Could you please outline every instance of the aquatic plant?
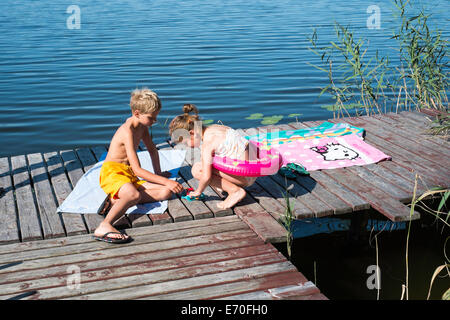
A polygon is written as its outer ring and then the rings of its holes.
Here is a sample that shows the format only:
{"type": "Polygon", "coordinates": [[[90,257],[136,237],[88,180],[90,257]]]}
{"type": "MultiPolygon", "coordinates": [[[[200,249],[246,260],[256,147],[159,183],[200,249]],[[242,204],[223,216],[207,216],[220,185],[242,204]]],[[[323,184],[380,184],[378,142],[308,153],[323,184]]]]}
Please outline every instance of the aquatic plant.
{"type": "Polygon", "coordinates": [[[400,107],[406,110],[428,108],[440,111],[443,115],[437,122],[430,132],[434,134],[447,133],[450,127],[450,118],[448,114],[448,99],[447,95],[448,75],[447,40],[443,39],[441,30],[431,30],[428,24],[429,15],[425,14],[423,9],[416,13],[409,13],[408,9],[413,6],[411,0],[394,0],[394,4],[397,9],[398,27],[391,39],[397,40],[399,47],[399,55],[400,65],[394,69],[389,64],[389,56],[381,57],[378,50],[373,58],[367,60],[368,41],[363,39],[355,40],[354,34],[348,27],[344,27],[335,21],[336,42],[332,41],[325,45],[319,45],[316,29],[308,40],[311,44],[308,49],[320,58],[321,65],[308,64],[326,73],[328,78],[328,84],[321,89],[320,96],[327,92],[335,102],[321,106],[333,112],[333,117],[350,116],[349,110],[355,110],[357,115],[362,108],[369,115],[374,112],[391,111],[398,111],[400,107]],[[337,61],[343,63],[333,63],[337,61]]]}
{"type": "MultiPolygon", "coordinates": [[[[287,253],[290,261],[291,259],[292,254],[293,234],[293,224],[292,224],[295,219],[294,212],[293,207],[294,209],[294,203],[290,201],[289,190],[293,189],[293,185],[291,183],[291,185],[285,188],[285,192],[283,192],[283,196],[285,201],[285,211],[283,217],[282,215],[282,219],[287,231],[286,234],[286,243],[287,253]]],[[[286,186],[287,184],[287,179],[286,181],[286,186]]]]}
{"type": "Polygon", "coordinates": [[[448,84],[448,63],[446,58],[448,41],[442,38],[442,32],[438,30],[430,30],[428,23],[429,15],[425,14],[423,10],[413,16],[407,13],[408,6],[412,6],[411,1],[399,0],[395,0],[394,3],[396,7],[401,24],[393,37],[399,44],[400,66],[398,70],[400,74],[401,85],[399,90],[403,90],[405,104],[412,103],[419,110],[423,108],[430,108],[444,111],[448,111],[448,98],[446,93],[448,84]]]}
{"type": "Polygon", "coordinates": [[[356,40],[352,31],[347,27],[342,26],[335,21],[335,31],[338,42],[331,41],[327,46],[319,46],[317,42],[317,33],[314,28],[313,35],[308,39],[312,45],[308,49],[315,54],[320,57],[323,66],[319,66],[306,62],[310,65],[318,69],[327,73],[329,84],[322,89],[319,95],[320,96],[327,91],[336,102],[331,105],[323,105],[322,107],[333,112],[333,117],[345,116],[344,111],[350,117],[348,110],[361,108],[365,110],[367,115],[374,113],[374,110],[381,114],[381,109],[379,99],[387,100],[388,96],[384,93],[383,89],[387,88],[385,74],[390,70],[388,66],[389,59],[384,57],[380,58],[377,50],[375,57],[366,61],[365,57],[368,49],[366,40],[360,39],[356,40]],[[343,58],[344,63],[340,64],[335,70],[339,71],[343,70],[341,79],[334,79],[333,60],[343,58]],[[340,58],[335,57],[336,50],[340,58]]]}
{"type": "MultiPolygon", "coordinates": [[[[439,221],[443,223],[443,228],[450,227],[449,221],[450,211],[446,206],[446,203],[450,196],[450,189],[442,188],[433,188],[428,190],[418,197],[416,196],[418,176],[416,173],[413,196],[410,206],[410,216],[411,218],[416,207],[423,209],[423,211],[432,215],[439,221]],[[423,200],[439,194],[441,199],[436,210],[430,208],[423,200]]],[[[411,228],[411,219],[409,222],[406,243],[405,264],[406,262],[406,278],[405,283],[402,287],[402,294],[401,299],[405,298],[408,299],[409,287],[409,266],[408,261],[409,255],[409,243],[411,228]]],[[[445,269],[447,272],[447,276],[450,277],[450,261],[445,252],[445,249],[449,238],[448,236],[444,244],[444,255],[446,262],[436,268],[431,278],[427,299],[427,301],[430,297],[433,284],[437,276],[445,269]]],[[[441,298],[449,301],[450,297],[450,288],[448,288],[441,298]]]]}

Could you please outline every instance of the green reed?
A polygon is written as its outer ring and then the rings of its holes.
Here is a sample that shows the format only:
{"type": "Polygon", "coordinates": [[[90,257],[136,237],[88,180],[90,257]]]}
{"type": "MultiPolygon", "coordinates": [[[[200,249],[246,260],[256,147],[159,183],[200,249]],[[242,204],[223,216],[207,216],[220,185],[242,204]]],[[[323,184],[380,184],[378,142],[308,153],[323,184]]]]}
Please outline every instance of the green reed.
{"type": "MultiPolygon", "coordinates": [[[[334,117],[349,116],[349,110],[355,110],[356,114],[360,114],[360,110],[365,110],[366,115],[391,111],[431,108],[446,113],[448,112],[448,99],[447,95],[448,77],[447,47],[448,41],[442,38],[442,32],[437,29],[432,31],[428,25],[429,16],[422,11],[413,15],[408,10],[412,7],[409,0],[394,0],[394,4],[397,9],[398,28],[390,40],[397,41],[400,65],[394,68],[390,64],[389,56],[381,56],[377,49],[374,57],[368,58],[369,41],[361,38],[356,39],[354,32],[336,22],[334,30],[337,40],[324,44],[319,44],[316,29],[309,39],[310,45],[308,49],[321,59],[318,65],[307,63],[327,74],[328,84],[321,89],[320,96],[326,93],[334,100],[334,104],[321,106],[333,112],[334,117]]],[[[448,133],[450,125],[450,117],[442,116],[437,125],[433,127],[432,133],[448,133]]]]}
{"type": "MultiPolygon", "coordinates": [[[[413,196],[410,206],[410,216],[412,216],[416,207],[420,207],[423,211],[432,215],[439,221],[443,223],[443,228],[450,227],[449,221],[450,211],[446,206],[447,201],[450,196],[450,189],[442,188],[433,188],[428,190],[418,197],[416,195],[418,176],[416,173],[413,196]],[[424,201],[424,200],[438,195],[441,199],[436,210],[429,207],[424,201]]],[[[427,297],[427,301],[430,297],[433,284],[437,276],[445,269],[447,273],[446,276],[450,278],[450,260],[446,254],[446,250],[447,242],[450,238],[448,236],[444,244],[444,251],[445,263],[436,268],[431,278],[427,297]]],[[[405,298],[408,299],[409,281],[409,243],[411,228],[411,219],[409,222],[406,243],[405,264],[406,262],[406,280],[404,285],[402,285],[402,295],[401,299],[405,298]]],[[[449,287],[442,296],[442,300],[450,300],[450,289],[449,287]]]]}

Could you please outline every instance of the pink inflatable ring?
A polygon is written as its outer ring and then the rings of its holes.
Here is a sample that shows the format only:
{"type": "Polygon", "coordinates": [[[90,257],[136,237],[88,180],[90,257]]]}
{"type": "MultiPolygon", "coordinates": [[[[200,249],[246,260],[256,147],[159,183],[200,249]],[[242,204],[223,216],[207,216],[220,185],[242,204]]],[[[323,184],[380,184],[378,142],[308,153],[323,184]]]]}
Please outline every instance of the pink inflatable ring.
{"type": "Polygon", "coordinates": [[[264,176],[276,174],[282,165],[282,160],[280,154],[274,150],[263,150],[259,149],[259,154],[257,160],[249,160],[249,161],[226,158],[227,157],[214,156],[212,166],[218,170],[229,174],[241,176],[254,177],[264,176]]]}

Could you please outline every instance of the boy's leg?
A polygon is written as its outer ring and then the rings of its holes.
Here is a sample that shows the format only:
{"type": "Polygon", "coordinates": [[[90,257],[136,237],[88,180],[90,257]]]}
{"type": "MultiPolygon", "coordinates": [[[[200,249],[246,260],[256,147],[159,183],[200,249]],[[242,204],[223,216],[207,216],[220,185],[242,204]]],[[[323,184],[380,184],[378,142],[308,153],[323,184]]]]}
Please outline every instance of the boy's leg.
{"type": "MultiPolygon", "coordinates": [[[[119,219],[126,211],[130,207],[140,202],[140,192],[136,189],[132,183],[125,183],[120,189],[117,195],[119,199],[115,199],[111,208],[105,218],[100,224],[94,232],[94,236],[101,236],[108,232],[118,232],[118,230],[113,227],[113,223],[119,219]]],[[[113,234],[110,236],[120,239],[125,239],[129,237],[126,235],[113,234]]]]}
{"type": "Polygon", "coordinates": [[[158,184],[147,182],[139,186],[138,190],[140,194],[140,202],[138,203],[144,203],[161,201],[170,199],[172,196],[172,192],[166,186],[158,184]]]}

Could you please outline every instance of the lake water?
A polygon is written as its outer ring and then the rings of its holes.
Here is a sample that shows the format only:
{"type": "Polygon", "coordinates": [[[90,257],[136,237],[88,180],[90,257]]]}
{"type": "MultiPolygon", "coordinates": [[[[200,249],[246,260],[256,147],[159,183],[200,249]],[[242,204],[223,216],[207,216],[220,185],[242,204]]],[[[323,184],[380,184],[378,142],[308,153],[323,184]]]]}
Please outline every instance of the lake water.
{"type": "MultiPolygon", "coordinates": [[[[115,130],[129,115],[129,95],[134,88],[146,86],[156,91],[162,100],[163,107],[158,124],[152,128],[153,137],[160,139],[167,137],[167,122],[180,112],[183,103],[196,103],[204,120],[222,122],[235,128],[261,125],[261,120],[245,119],[254,113],[262,113],[265,117],[280,116],[280,124],[295,121],[295,113],[300,121],[331,118],[331,113],[319,106],[332,102],[328,96],[317,97],[321,89],[327,82],[327,76],[306,63],[319,61],[307,48],[309,44],[307,39],[317,27],[320,41],[334,40],[333,21],[350,26],[358,35],[370,40],[370,55],[378,49],[387,54],[394,54],[395,40],[387,41],[393,30],[392,2],[388,1],[377,1],[381,14],[380,29],[368,29],[366,21],[370,14],[366,13],[369,4],[364,1],[345,1],[345,5],[330,0],[304,1],[273,1],[259,0],[237,1],[131,1],[48,1],[23,1],[1,0],[0,8],[0,156],[51,151],[78,147],[108,144],[115,130]],[[71,4],[80,7],[80,29],[69,29],[66,24],[72,13],[65,12],[71,4]]],[[[418,1],[433,13],[432,24],[443,30],[448,39],[448,21],[446,15],[450,8],[449,1],[418,1]]]]}

